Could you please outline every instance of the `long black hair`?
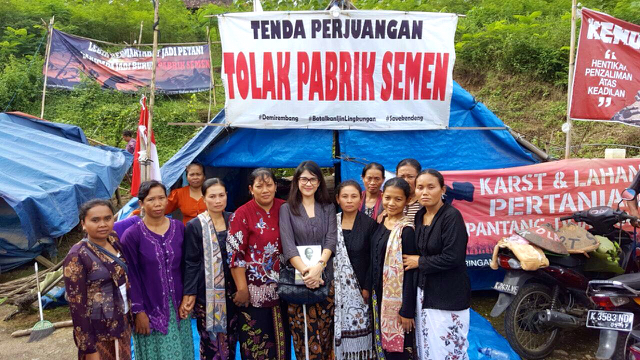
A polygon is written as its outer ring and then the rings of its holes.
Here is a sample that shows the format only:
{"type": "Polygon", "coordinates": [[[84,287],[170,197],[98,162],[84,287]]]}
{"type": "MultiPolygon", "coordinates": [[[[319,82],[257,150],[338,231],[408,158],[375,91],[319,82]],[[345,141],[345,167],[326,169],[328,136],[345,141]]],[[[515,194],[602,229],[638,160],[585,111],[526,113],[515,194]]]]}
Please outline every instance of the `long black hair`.
{"type": "Polygon", "coordinates": [[[304,161],[296,168],[291,185],[289,196],[287,201],[290,205],[290,209],[293,215],[297,216],[301,215],[298,208],[302,200],[302,195],[299,189],[299,180],[302,174],[305,170],[317,177],[319,182],[318,187],[314,195],[315,201],[323,205],[332,203],[331,201],[325,181],[320,168],[314,161],[304,161]]]}

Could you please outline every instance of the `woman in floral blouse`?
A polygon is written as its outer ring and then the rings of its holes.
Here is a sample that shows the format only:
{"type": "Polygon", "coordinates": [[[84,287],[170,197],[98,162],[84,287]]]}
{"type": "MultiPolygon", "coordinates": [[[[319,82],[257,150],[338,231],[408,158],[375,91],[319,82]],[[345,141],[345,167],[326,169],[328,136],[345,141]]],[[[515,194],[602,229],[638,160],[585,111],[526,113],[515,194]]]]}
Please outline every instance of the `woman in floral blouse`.
{"type": "Polygon", "coordinates": [[[117,237],[113,232],[114,210],[109,200],[91,200],[80,207],[80,222],[86,234],[85,238],[73,246],[64,260],[64,280],[74,328],[73,332],[75,342],[78,347],[78,359],[94,360],[131,359],[130,303],[127,297],[127,291],[129,284],[126,272],[126,266],[117,237]]]}
{"type": "Polygon", "coordinates": [[[252,172],[249,178],[249,190],[254,198],[237,209],[230,219],[227,249],[231,271],[237,290],[232,300],[238,307],[238,335],[241,346],[241,356],[243,360],[281,360],[290,358],[290,336],[288,330],[286,312],[287,306],[282,304],[276,292],[279,275],[281,247],[279,232],[279,210],[284,201],[275,198],[276,180],[272,172],[265,168],[258,168],[252,172]]]}

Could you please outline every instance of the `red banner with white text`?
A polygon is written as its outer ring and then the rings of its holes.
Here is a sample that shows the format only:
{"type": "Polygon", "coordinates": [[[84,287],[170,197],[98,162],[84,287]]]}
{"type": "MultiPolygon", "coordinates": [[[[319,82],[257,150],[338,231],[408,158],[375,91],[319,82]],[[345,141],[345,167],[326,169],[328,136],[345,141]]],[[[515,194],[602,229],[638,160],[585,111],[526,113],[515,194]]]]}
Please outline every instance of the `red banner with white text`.
{"type": "Polygon", "coordinates": [[[498,240],[524,228],[550,223],[557,228],[561,225],[560,217],[597,206],[617,206],[622,192],[631,182],[640,167],[640,159],[572,159],[526,166],[493,170],[463,171],[451,171],[443,172],[446,184],[453,189],[452,193],[465,195],[454,197],[453,206],[460,210],[464,218],[469,236],[467,251],[467,265],[472,268],[488,266],[493,249],[498,240]]]}
{"type": "Polygon", "coordinates": [[[614,121],[636,126],[640,126],[640,26],[620,20],[606,14],[583,8],[582,13],[582,20],[573,83],[570,114],[571,118],[581,120],[591,120],[614,121]]]}

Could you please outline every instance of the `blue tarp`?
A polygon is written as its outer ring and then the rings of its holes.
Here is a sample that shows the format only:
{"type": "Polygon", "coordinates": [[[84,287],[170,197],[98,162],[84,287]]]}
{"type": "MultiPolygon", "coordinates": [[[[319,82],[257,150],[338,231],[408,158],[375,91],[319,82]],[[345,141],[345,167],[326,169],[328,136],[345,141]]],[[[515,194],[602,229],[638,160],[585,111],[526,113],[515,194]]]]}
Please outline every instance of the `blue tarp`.
{"type": "Polygon", "coordinates": [[[518,360],[521,358],[512,349],[507,340],[503,337],[492,327],[491,323],[482,316],[473,310],[470,310],[470,326],[468,338],[469,344],[468,352],[469,360],[490,360],[491,358],[485,355],[481,354],[479,350],[483,348],[488,348],[507,354],[510,360],[518,360]]]}
{"type": "MultiPolygon", "coordinates": [[[[194,161],[216,168],[253,168],[261,166],[276,168],[296,167],[302,160],[314,160],[322,167],[331,167],[339,162],[342,180],[353,179],[360,181],[362,169],[366,163],[374,161],[381,163],[393,173],[399,160],[406,158],[415,158],[426,168],[434,168],[440,170],[467,170],[505,168],[533,164],[539,161],[518,144],[499,118],[458,84],[454,82],[449,125],[450,129],[445,130],[372,132],[351,130],[340,131],[295,129],[289,130],[262,130],[216,126],[205,127],[161,168],[163,182],[170,187],[181,178],[186,166],[194,161]],[[334,157],[334,137],[337,133],[339,149],[339,158],[334,157]],[[501,128],[496,130],[455,130],[460,127],[469,128],[501,128]]],[[[470,274],[474,290],[491,288],[495,281],[503,277],[503,273],[486,268],[472,268],[470,274]]],[[[224,110],[210,122],[222,124],[224,120],[224,110]]],[[[229,196],[231,202],[236,191],[230,189],[229,196]]],[[[129,205],[136,207],[134,199],[129,205]]],[[[230,206],[227,210],[235,210],[230,206]]]]}
{"type": "MultiPolygon", "coordinates": [[[[340,131],[340,153],[348,159],[342,161],[342,179],[360,179],[363,163],[378,162],[390,171],[395,172],[395,167],[399,160],[406,158],[416,158],[424,168],[433,168],[441,171],[450,170],[469,170],[503,168],[534,164],[536,160],[518,144],[508,130],[455,130],[450,129],[430,131],[392,131],[388,132],[340,131]]],[[[470,127],[505,127],[505,124],[481,103],[476,101],[472,95],[454,82],[449,128],[470,127]]]]}
{"type": "Polygon", "coordinates": [[[7,113],[0,113],[0,121],[5,122],[10,122],[30,128],[38,130],[84,144],[89,144],[82,129],[76,126],[67,124],[44,121],[38,118],[33,117],[27,114],[12,112],[7,113]]]}
{"type": "MultiPolygon", "coordinates": [[[[187,164],[195,160],[212,167],[255,167],[262,166],[275,168],[294,167],[304,160],[313,160],[322,166],[331,167],[336,161],[341,161],[342,179],[359,179],[363,164],[373,161],[379,162],[394,172],[397,161],[408,157],[417,158],[424,166],[443,170],[465,170],[502,168],[534,164],[539,161],[517,143],[507,130],[445,130],[373,132],[346,130],[338,132],[341,160],[333,158],[333,130],[276,130],[234,129],[218,126],[209,126],[204,128],[166,163],[161,170],[163,182],[171,186],[181,177],[187,164]]],[[[458,84],[454,81],[449,127],[505,127],[504,123],[458,84]]],[[[210,122],[224,123],[224,110],[210,122]]]]}
{"type": "Polygon", "coordinates": [[[23,257],[35,257],[39,252],[36,246],[40,243],[65,234],[78,224],[78,206],[86,201],[95,198],[110,199],[133,160],[132,155],[121,149],[106,147],[97,148],[86,144],[86,139],[81,129],[68,125],[36,120],[10,114],[0,114],[0,167],[2,171],[0,178],[0,195],[13,212],[5,208],[0,211],[0,224],[7,222],[0,234],[15,233],[15,218],[19,219],[21,232],[8,237],[0,237],[0,257],[4,257],[2,271],[25,262],[17,256],[10,256],[7,251],[23,251],[23,257]],[[9,256],[16,261],[8,260],[9,256]]]}
{"type": "MultiPolygon", "coordinates": [[[[473,310],[470,310],[470,325],[468,337],[469,345],[467,352],[469,360],[491,360],[488,356],[481,354],[479,350],[483,348],[489,348],[495,351],[501,352],[507,355],[510,360],[519,360],[520,358],[512,349],[506,339],[499,334],[485,318],[473,310]]],[[[198,355],[199,347],[199,336],[195,324],[195,319],[192,322],[192,328],[194,340],[194,347],[196,355],[195,360],[199,359],[198,355]]],[[[239,343],[236,343],[236,360],[241,360],[239,343]]],[[[295,360],[295,354],[292,348],[292,358],[295,360]]]]}

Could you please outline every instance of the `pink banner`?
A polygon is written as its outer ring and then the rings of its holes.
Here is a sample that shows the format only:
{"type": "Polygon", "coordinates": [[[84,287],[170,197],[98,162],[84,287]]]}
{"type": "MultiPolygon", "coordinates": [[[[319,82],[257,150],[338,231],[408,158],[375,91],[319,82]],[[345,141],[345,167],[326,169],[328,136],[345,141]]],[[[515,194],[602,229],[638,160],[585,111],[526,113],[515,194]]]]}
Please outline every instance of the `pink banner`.
{"type": "Polygon", "coordinates": [[[453,206],[460,210],[464,218],[469,236],[469,243],[467,249],[467,265],[471,267],[488,266],[489,258],[497,241],[521,229],[549,223],[557,228],[560,224],[560,217],[597,206],[607,206],[616,207],[620,199],[620,195],[629,185],[640,167],[640,159],[618,159],[614,160],[594,159],[574,159],[505,169],[470,171],[449,171],[443,173],[447,185],[455,189],[473,189],[473,200],[468,196],[453,201],[453,206]]]}

